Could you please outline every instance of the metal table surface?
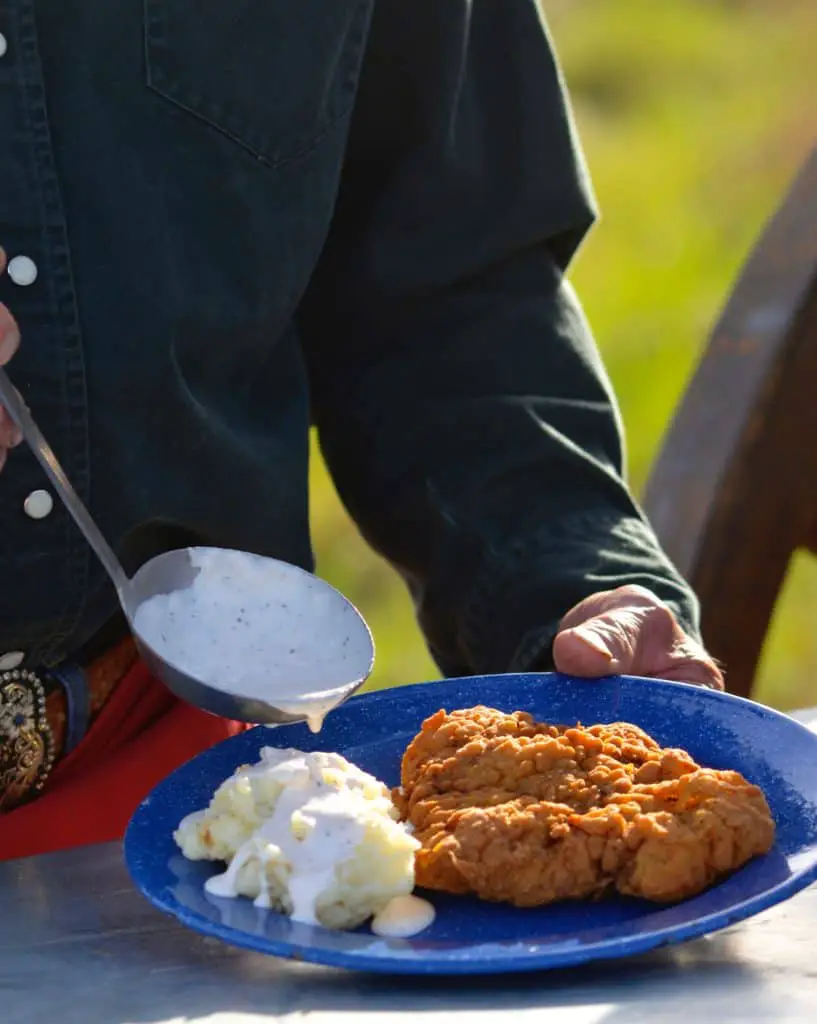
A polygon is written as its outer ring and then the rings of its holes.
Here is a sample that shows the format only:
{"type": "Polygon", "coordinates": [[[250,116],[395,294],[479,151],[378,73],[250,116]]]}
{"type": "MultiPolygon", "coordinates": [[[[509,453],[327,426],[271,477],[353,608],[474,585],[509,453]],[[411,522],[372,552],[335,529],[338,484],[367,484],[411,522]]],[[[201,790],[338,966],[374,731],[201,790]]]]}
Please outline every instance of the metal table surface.
{"type": "MultiPolygon", "coordinates": [[[[817,886],[741,925],[709,937],[628,960],[535,975],[434,980],[363,975],[297,964],[237,950],[187,931],[152,908],[130,885],[118,843],[0,864],[0,1023],[11,1024],[249,1024],[309,1017],[310,1024],[368,1024],[405,1020],[421,1014],[422,1024],[495,1021],[544,1024],[753,1024],[810,1024],[817,1019],[817,886]]],[[[798,713],[817,730],[817,711],[798,713]]]]}

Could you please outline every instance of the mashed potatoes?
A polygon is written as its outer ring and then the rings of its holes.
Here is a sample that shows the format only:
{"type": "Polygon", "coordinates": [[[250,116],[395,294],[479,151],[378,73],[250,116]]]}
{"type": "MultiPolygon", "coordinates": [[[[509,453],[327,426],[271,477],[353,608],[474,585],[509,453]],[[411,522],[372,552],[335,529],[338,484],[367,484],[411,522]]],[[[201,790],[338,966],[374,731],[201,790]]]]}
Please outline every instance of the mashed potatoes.
{"type": "Polygon", "coordinates": [[[311,753],[265,747],[257,764],[241,767],[217,789],[208,807],[184,818],[173,837],[187,859],[227,862],[227,871],[209,878],[205,888],[215,896],[248,896],[259,906],[274,908],[301,922],[339,929],[353,928],[384,909],[393,898],[410,894],[414,886],[414,856],[419,844],[397,818],[387,787],[337,754],[311,753]]]}

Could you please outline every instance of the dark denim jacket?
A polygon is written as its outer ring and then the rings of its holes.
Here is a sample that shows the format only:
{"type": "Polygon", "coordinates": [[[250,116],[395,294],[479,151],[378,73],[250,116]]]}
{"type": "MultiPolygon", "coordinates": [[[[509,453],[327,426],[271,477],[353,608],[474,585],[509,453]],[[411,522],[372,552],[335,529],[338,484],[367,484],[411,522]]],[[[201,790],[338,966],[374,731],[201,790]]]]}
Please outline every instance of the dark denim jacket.
{"type": "MultiPolygon", "coordinates": [[[[0,277],[0,296],[20,322],[24,344],[9,369],[78,489],[130,570],[163,548],[199,541],[250,549],[312,567],[307,501],[308,430],[315,423],[341,494],[368,540],[401,572],[412,590],[431,649],[446,673],[523,668],[543,660],[558,617],[592,591],[630,581],[645,583],[671,602],[688,628],[696,630],[696,604],[660,549],[623,483],[619,417],[588,329],[561,273],[593,219],[592,200],[551,51],[531,0],[0,0],[0,31],[8,44],[0,62],[0,246],[37,264],[34,284],[0,277]]],[[[15,449],[0,479],[0,653],[21,650],[30,666],[50,665],[75,652],[113,613],[115,600],[95,560],[61,506],[39,520],[25,514],[26,496],[47,486],[32,455],[15,449]]]]}

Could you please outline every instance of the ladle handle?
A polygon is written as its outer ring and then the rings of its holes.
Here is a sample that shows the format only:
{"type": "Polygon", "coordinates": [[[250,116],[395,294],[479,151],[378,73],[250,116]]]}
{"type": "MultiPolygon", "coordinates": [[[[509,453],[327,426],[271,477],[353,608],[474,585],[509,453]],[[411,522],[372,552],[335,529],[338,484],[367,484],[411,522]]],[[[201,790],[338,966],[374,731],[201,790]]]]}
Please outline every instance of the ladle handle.
{"type": "Polygon", "coordinates": [[[130,586],[130,582],[115,554],[98,528],[68,479],[55,455],[5,371],[0,366],[0,400],[19,429],[53,485],[57,493],[97,556],[110,577],[123,603],[130,586]]]}

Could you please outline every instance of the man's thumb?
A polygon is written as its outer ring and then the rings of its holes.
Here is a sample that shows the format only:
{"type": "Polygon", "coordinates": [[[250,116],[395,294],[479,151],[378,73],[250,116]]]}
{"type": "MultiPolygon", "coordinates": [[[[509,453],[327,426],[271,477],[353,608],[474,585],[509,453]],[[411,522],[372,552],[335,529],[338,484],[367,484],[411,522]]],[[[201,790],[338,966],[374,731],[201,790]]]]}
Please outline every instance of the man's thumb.
{"type": "Polygon", "coordinates": [[[563,630],[557,634],[553,644],[553,659],[557,671],[578,677],[595,678],[615,674],[627,674],[632,662],[632,650],[624,632],[618,623],[609,622],[609,616],[599,616],[577,626],[563,630]]]}

